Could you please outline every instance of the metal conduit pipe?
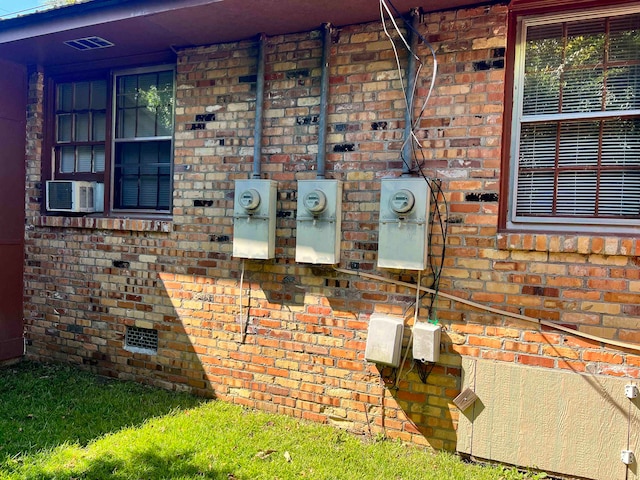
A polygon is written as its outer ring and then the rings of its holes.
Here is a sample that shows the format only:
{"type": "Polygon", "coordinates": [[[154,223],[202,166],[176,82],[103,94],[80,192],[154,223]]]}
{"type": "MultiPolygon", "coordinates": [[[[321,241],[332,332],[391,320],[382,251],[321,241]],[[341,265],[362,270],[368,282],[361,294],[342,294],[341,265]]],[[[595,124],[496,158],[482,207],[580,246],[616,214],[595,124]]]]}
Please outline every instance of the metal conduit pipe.
{"type": "Polygon", "coordinates": [[[418,29],[419,13],[418,9],[413,9],[410,14],[411,16],[411,28],[407,29],[408,42],[410,46],[409,57],[406,76],[407,80],[406,100],[407,106],[405,113],[405,125],[403,149],[402,153],[403,165],[402,176],[409,176],[413,159],[412,137],[413,125],[413,116],[414,94],[417,66],[415,54],[417,50],[418,36],[413,32],[418,29]]]}
{"type": "Polygon", "coordinates": [[[320,111],[319,115],[318,138],[317,170],[316,177],[323,180],[325,177],[327,129],[328,120],[327,122],[328,99],[329,89],[329,70],[332,28],[330,22],[323,25],[323,45],[322,58],[321,89],[320,111]]]}
{"type": "Polygon", "coordinates": [[[258,69],[257,74],[256,101],[254,135],[253,169],[252,178],[257,179],[261,178],[261,158],[262,136],[264,101],[265,69],[265,55],[266,35],[262,32],[259,37],[258,69]]]}

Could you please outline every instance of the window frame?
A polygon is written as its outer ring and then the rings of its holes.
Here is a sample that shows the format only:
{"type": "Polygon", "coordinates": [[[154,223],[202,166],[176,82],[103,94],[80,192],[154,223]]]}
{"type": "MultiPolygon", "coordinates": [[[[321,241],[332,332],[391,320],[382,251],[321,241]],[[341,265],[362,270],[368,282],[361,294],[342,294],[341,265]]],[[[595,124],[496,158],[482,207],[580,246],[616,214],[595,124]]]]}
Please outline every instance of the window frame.
{"type": "Polygon", "coordinates": [[[88,73],[58,74],[47,76],[45,84],[43,139],[42,176],[43,180],[65,180],[92,181],[104,183],[104,211],[91,214],[74,214],[46,211],[44,200],[41,205],[43,214],[54,216],[94,216],[148,218],[166,218],[172,214],[173,204],[175,136],[176,64],[164,62],[147,66],[101,69],[88,73]],[[116,104],[117,78],[122,75],[164,72],[171,72],[173,85],[171,94],[173,105],[171,115],[170,135],[162,136],[163,140],[170,142],[169,175],[169,209],[132,208],[118,209],[114,207],[114,192],[116,141],[116,104]],[[104,172],[77,172],[61,173],[61,165],[56,150],[60,145],[57,136],[57,117],[56,113],[57,89],[59,84],[88,82],[100,80],[106,81],[106,101],[105,138],[104,142],[105,158],[104,172]]]}
{"type": "Polygon", "coordinates": [[[111,161],[109,173],[110,182],[109,195],[109,207],[113,213],[124,215],[129,214],[145,214],[166,215],[171,214],[173,202],[173,183],[175,144],[175,109],[176,87],[176,70],[175,65],[155,65],[151,66],[113,70],[110,79],[112,105],[111,106],[111,136],[109,140],[111,144],[111,161]],[[136,208],[115,208],[115,196],[116,160],[117,144],[134,143],[138,144],[151,141],[170,141],[169,174],[169,206],[167,210],[136,208]],[[170,135],[158,136],[125,138],[121,139],[117,138],[118,103],[118,77],[132,75],[143,75],[147,73],[155,73],[169,71],[172,75],[172,93],[173,105],[171,118],[170,135]]]}
{"type": "MultiPolygon", "coordinates": [[[[568,120],[592,120],[596,121],[621,117],[620,111],[605,111],[581,113],[564,113],[524,115],[524,78],[526,39],[527,27],[596,19],[609,16],[640,14],[640,5],[627,5],[614,7],[585,9],[570,11],[559,11],[552,13],[512,13],[511,25],[516,33],[509,36],[513,46],[510,56],[513,77],[506,80],[506,106],[511,99],[511,108],[505,106],[505,117],[503,153],[503,171],[507,173],[505,182],[503,177],[502,197],[507,199],[503,204],[500,221],[501,229],[511,231],[588,232],[602,232],[603,227],[608,233],[637,234],[640,229],[640,219],[618,218],[599,218],[555,216],[541,217],[517,215],[516,209],[521,128],[525,125],[541,124],[545,122],[560,122],[568,120]]],[[[623,117],[640,119],[640,109],[624,111],[623,117]]]]}
{"type": "Polygon", "coordinates": [[[92,170],[77,170],[77,149],[103,147],[103,163],[106,163],[106,145],[107,141],[106,114],[109,107],[107,92],[108,81],[104,79],[96,79],[94,80],[82,80],[56,83],[55,88],[53,133],[55,174],[61,179],[66,176],[73,178],[82,176],[101,178],[107,165],[103,165],[103,170],[94,171],[94,159],[92,151],[92,170]],[[77,109],[75,103],[77,86],[84,83],[89,84],[89,101],[88,108],[82,109],[77,109]],[[62,85],[72,85],[71,110],[62,110],[58,108],[59,91],[62,85]],[[99,82],[104,83],[104,108],[98,109],[91,107],[92,100],[93,84],[99,82]],[[77,139],[76,123],[76,117],[82,114],[87,114],[87,139],[77,139]],[[91,138],[95,124],[96,113],[104,111],[103,128],[103,140],[96,140],[91,138]],[[74,171],[63,171],[63,151],[67,148],[74,148],[74,171]],[[66,140],[60,140],[60,121],[63,116],[70,116],[69,132],[70,138],[66,140]]]}

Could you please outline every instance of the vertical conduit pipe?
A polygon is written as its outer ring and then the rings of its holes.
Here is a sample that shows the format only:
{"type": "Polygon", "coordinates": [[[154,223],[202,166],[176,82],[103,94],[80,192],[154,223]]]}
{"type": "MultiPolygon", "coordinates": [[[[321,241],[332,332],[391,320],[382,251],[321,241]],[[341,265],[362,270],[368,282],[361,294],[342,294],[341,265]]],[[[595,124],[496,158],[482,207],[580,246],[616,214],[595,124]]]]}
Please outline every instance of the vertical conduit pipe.
{"type": "Polygon", "coordinates": [[[329,70],[332,28],[330,22],[323,24],[323,46],[322,55],[321,92],[318,132],[317,172],[316,177],[320,179],[325,179],[326,152],[327,130],[327,116],[328,104],[329,82],[329,70]]]}
{"type": "Polygon", "coordinates": [[[413,160],[412,135],[413,127],[412,123],[414,99],[414,94],[417,66],[415,54],[417,47],[418,37],[413,31],[418,29],[419,13],[417,9],[413,9],[410,14],[411,16],[411,28],[407,28],[408,43],[410,47],[406,78],[407,89],[406,92],[406,101],[407,107],[405,113],[405,124],[404,141],[402,154],[403,162],[402,176],[409,176],[413,160]]]}
{"type": "Polygon", "coordinates": [[[265,67],[265,53],[266,35],[262,32],[259,36],[258,68],[257,75],[256,99],[254,134],[254,144],[253,169],[252,178],[257,179],[261,178],[261,158],[262,136],[264,101],[265,67]]]}

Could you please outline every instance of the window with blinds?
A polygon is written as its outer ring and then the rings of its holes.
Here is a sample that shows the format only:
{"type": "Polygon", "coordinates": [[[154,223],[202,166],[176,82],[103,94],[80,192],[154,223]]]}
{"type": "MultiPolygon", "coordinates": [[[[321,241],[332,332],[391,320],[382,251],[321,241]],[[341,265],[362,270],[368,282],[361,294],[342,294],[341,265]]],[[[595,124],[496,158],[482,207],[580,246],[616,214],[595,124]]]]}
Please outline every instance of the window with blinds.
{"type": "Polygon", "coordinates": [[[583,13],[569,17],[550,17],[526,18],[520,23],[515,84],[514,144],[512,150],[512,176],[511,220],[515,223],[589,225],[639,225],[640,218],[640,12],[627,11],[603,12],[588,17],[583,13]]]}
{"type": "Polygon", "coordinates": [[[168,211],[170,207],[172,189],[171,184],[172,135],[173,129],[173,70],[155,71],[144,71],[117,75],[115,79],[115,112],[114,195],[114,209],[126,210],[133,209],[137,210],[168,211]]]}

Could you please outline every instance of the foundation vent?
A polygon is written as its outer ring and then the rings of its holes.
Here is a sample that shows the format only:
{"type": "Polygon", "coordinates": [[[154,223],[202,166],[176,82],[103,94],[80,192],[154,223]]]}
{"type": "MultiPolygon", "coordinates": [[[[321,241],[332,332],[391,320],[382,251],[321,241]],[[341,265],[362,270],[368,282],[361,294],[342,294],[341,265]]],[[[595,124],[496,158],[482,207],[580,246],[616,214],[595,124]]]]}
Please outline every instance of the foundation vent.
{"type": "Polygon", "coordinates": [[[135,353],[156,354],[158,347],[158,331],[155,329],[149,329],[132,326],[128,326],[126,331],[125,342],[125,349],[135,353]]]}

